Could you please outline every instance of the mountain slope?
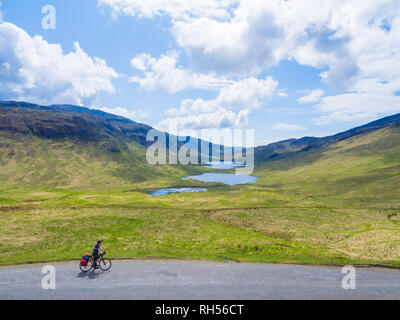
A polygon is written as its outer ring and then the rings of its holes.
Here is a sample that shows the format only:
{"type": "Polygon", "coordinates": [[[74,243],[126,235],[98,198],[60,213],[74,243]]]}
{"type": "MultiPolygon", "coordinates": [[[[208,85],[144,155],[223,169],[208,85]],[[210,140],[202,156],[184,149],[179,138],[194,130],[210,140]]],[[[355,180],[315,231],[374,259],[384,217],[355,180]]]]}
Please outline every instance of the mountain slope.
{"type": "Polygon", "coordinates": [[[325,148],[332,144],[357,136],[363,135],[391,125],[395,123],[400,123],[400,113],[380,119],[359,127],[354,128],[344,132],[331,136],[320,138],[310,137],[306,137],[299,139],[290,139],[255,148],[255,161],[259,164],[266,162],[293,157],[300,153],[304,153],[322,148],[325,148]]]}
{"type": "MultiPolygon", "coordinates": [[[[259,183],[265,187],[279,190],[302,197],[306,202],[334,203],[336,205],[372,204],[385,206],[400,205],[399,191],[400,187],[400,121],[388,122],[379,129],[370,129],[374,126],[365,126],[361,129],[356,128],[347,133],[327,138],[325,144],[317,148],[311,148],[306,151],[294,152],[288,156],[272,161],[266,161],[259,165],[255,174],[261,176],[259,183]]],[[[392,116],[392,120],[397,118],[392,116]]]]}
{"type": "MultiPolygon", "coordinates": [[[[54,187],[94,189],[99,188],[112,188],[136,184],[151,185],[151,181],[158,180],[157,186],[177,184],[182,176],[203,170],[192,166],[152,166],[147,163],[145,156],[147,146],[146,135],[152,127],[97,110],[68,105],[41,106],[22,102],[0,102],[0,184],[9,187],[54,187]]],[[[385,181],[384,185],[398,187],[397,172],[400,157],[398,153],[399,141],[400,113],[333,136],[322,138],[307,137],[300,139],[293,139],[255,148],[256,172],[261,178],[258,184],[262,186],[264,177],[269,176],[265,186],[295,190],[301,189],[303,184],[310,186],[310,193],[318,193],[316,185],[325,185],[324,190],[333,195],[334,186],[351,186],[357,181],[364,186],[375,181],[385,181]],[[368,167],[375,169],[361,172],[360,168],[368,167]],[[355,178],[355,172],[360,172],[359,177],[355,178]]]]}
{"type": "Polygon", "coordinates": [[[149,126],[134,122],[125,118],[110,114],[97,110],[93,110],[81,107],[66,105],[42,106],[20,102],[0,102],[0,132],[11,132],[15,134],[29,135],[52,140],[66,138],[70,138],[76,141],[98,143],[100,148],[115,152],[120,152],[120,148],[126,148],[125,141],[136,142],[144,146],[148,144],[146,141],[146,133],[153,128],[149,126]]]}
{"type": "Polygon", "coordinates": [[[0,184],[11,187],[23,187],[54,186],[70,188],[96,188],[129,185],[155,179],[172,179],[186,174],[182,167],[176,166],[152,166],[147,163],[145,155],[148,144],[145,136],[152,127],[134,122],[128,119],[99,111],[70,105],[42,106],[20,102],[0,102],[0,184]]]}

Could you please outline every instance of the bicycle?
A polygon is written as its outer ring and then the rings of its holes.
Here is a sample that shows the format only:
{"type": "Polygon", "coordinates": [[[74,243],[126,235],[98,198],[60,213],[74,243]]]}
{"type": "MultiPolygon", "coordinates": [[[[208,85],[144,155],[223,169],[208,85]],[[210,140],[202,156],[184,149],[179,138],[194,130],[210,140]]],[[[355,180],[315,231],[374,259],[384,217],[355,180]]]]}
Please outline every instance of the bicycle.
{"type": "MultiPolygon", "coordinates": [[[[100,269],[104,271],[108,271],[111,267],[112,263],[110,259],[108,258],[104,258],[104,255],[107,253],[105,252],[102,254],[100,254],[100,260],[98,261],[98,265],[100,269]]],[[[86,265],[82,265],[82,262],[80,262],[79,266],[81,271],[86,273],[93,269],[94,261],[92,255],[90,255],[86,265]]]]}

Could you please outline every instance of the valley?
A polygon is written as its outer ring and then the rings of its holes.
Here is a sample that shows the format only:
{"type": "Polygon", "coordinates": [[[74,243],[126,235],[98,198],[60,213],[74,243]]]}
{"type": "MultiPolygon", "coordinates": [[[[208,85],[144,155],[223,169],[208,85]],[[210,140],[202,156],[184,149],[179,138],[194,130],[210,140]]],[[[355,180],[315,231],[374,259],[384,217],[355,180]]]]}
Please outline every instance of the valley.
{"type": "Polygon", "coordinates": [[[89,251],[97,239],[101,238],[110,257],[116,259],[191,259],[200,260],[327,265],[373,265],[400,267],[400,115],[395,116],[343,135],[322,140],[297,140],[255,149],[256,165],[253,175],[260,178],[253,183],[231,186],[221,183],[180,179],[185,177],[210,173],[234,173],[234,169],[221,169],[178,165],[152,166],[145,162],[146,145],[138,128],[148,128],[141,124],[135,125],[129,120],[107,114],[95,115],[70,107],[57,107],[49,112],[32,106],[27,110],[2,104],[0,110],[0,265],[6,265],[79,259],[83,253],[89,251]],[[151,197],[150,192],[162,188],[206,188],[206,192],[177,193],[151,197]],[[61,119],[75,119],[76,127],[65,129],[61,119]],[[88,133],[78,125],[83,117],[93,130],[88,133]],[[68,135],[56,134],[61,126],[68,135]]]}

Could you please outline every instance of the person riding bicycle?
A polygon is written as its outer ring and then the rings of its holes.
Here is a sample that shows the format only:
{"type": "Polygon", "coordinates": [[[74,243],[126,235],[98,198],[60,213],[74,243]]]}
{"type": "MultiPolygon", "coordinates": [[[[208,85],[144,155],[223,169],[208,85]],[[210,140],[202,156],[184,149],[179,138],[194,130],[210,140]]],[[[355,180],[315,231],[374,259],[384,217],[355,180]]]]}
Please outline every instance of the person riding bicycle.
{"type": "Polygon", "coordinates": [[[94,262],[94,268],[97,269],[99,269],[98,268],[97,264],[101,257],[100,258],[100,254],[103,254],[104,252],[102,248],[101,249],[102,240],[98,240],[97,243],[94,248],[92,254],[94,262]]]}

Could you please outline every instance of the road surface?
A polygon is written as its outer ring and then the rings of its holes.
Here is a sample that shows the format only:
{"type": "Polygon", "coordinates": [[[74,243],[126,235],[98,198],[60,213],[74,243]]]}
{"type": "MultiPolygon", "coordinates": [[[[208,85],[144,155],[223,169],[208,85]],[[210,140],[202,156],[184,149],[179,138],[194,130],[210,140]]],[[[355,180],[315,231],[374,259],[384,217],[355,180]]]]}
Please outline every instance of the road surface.
{"type": "Polygon", "coordinates": [[[162,299],[172,300],[205,299],[217,300],[222,299],[249,299],[253,300],[278,299],[400,299],[400,270],[373,268],[356,268],[356,290],[343,290],[341,281],[345,275],[340,267],[318,267],[312,266],[230,263],[175,261],[115,261],[110,271],[104,272],[98,270],[85,274],[80,271],[77,263],[54,263],[56,274],[56,290],[43,290],[42,285],[42,267],[48,264],[7,267],[0,268],[0,299],[149,299],[153,300],[162,299]]]}

